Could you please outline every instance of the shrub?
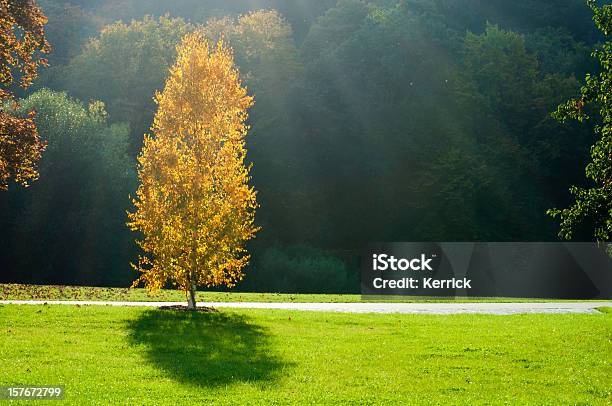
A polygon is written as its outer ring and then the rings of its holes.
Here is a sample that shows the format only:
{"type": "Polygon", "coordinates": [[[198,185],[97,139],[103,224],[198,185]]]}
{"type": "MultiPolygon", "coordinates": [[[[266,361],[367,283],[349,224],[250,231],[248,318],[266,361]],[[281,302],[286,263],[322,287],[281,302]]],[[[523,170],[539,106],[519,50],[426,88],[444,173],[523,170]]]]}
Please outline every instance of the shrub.
{"type": "Polygon", "coordinates": [[[358,288],[357,276],[350,272],[345,261],[330,253],[317,248],[305,245],[291,245],[286,247],[274,246],[267,249],[255,264],[252,276],[255,289],[283,293],[342,293],[355,292],[358,288]]]}

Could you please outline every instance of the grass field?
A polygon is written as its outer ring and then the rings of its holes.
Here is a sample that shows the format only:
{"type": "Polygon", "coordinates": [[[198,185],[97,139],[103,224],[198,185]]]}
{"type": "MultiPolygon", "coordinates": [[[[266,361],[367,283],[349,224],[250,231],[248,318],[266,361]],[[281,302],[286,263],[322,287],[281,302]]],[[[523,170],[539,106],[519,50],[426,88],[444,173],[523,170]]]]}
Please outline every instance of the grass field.
{"type": "Polygon", "coordinates": [[[315,313],[265,310],[223,311],[219,313],[190,313],[155,309],[85,306],[28,306],[6,305],[0,308],[0,384],[66,385],[66,404],[200,404],[214,401],[224,404],[268,404],[273,403],[358,404],[439,403],[462,404],[610,404],[612,400],[612,314],[548,315],[459,315],[443,316],[419,315],[315,313]]]}
{"type": "MultiPolygon", "coordinates": [[[[111,301],[186,301],[185,295],[180,291],[165,289],[152,293],[145,289],[112,288],[50,285],[0,284],[0,300],[88,300],[111,301]]],[[[297,294],[222,292],[199,291],[197,295],[197,301],[220,302],[308,302],[348,303],[365,301],[363,297],[357,294],[297,294]]],[[[368,298],[367,301],[380,302],[392,301],[413,302],[479,302],[483,301],[492,302],[549,302],[551,299],[507,298],[469,298],[403,297],[379,297],[375,298],[368,298]]],[[[555,299],[551,301],[564,301],[555,299]]]]}

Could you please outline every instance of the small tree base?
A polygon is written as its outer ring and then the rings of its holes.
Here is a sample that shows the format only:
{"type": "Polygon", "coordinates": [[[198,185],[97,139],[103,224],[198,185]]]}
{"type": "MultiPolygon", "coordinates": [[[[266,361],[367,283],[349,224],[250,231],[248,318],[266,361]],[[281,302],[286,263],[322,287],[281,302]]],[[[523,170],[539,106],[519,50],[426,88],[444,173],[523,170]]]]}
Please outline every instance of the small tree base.
{"type": "Polygon", "coordinates": [[[162,306],[158,309],[163,310],[175,310],[179,311],[200,312],[205,312],[210,313],[215,312],[219,312],[216,308],[210,307],[200,306],[202,307],[189,308],[188,306],[184,305],[172,305],[168,306],[162,306]]]}

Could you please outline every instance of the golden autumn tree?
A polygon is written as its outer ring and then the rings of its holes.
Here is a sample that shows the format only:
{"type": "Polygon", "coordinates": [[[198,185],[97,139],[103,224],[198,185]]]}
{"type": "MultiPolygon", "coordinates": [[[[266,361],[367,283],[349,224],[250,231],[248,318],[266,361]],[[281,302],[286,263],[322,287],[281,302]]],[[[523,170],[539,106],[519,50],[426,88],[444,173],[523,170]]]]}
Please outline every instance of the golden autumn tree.
{"type": "Polygon", "coordinates": [[[7,189],[9,180],[14,179],[17,183],[27,186],[30,181],[35,180],[38,176],[36,164],[45,148],[45,143],[41,141],[34,121],[35,114],[32,110],[24,118],[14,114],[16,107],[11,90],[17,77],[22,88],[27,88],[37,76],[38,68],[47,65],[47,60],[40,55],[50,52],[50,47],[45,38],[44,27],[47,22],[47,18],[34,0],[0,0],[0,190],[7,189]]]}
{"type": "Polygon", "coordinates": [[[145,253],[134,266],[142,274],[133,285],[143,282],[148,289],[156,290],[171,282],[187,294],[188,308],[195,308],[195,293],[198,286],[233,286],[243,278],[243,269],[250,259],[244,244],[259,230],[254,223],[256,204],[256,191],[248,184],[250,167],[245,165],[247,124],[248,110],[254,103],[241,83],[238,70],[234,67],[233,52],[220,41],[212,46],[202,34],[196,32],[185,36],[177,49],[177,61],[171,69],[163,91],[155,96],[158,109],[151,129],[152,135],[145,135],[143,148],[138,158],[140,186],[133,201],[136,211],[129,213],[128,225],[132,230],[142,232],[143,238],[137,242],[145,253]]]}

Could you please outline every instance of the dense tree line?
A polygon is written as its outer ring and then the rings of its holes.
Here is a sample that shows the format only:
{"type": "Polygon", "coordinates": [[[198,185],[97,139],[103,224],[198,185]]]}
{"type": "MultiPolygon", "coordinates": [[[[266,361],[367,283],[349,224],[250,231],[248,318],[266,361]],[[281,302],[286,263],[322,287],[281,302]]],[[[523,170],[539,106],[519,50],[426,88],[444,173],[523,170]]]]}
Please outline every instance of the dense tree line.
{"type": "Polygon", "coordinates": [[[129,130],[127,124],[110,124],[103,103],[95,101],[86,106],[65,94],[44,89],[33,94],[21,102],[20,111],[37,110],[36,125],[48,144],[39,166],[41,181],[33,183],[28,189],[13,188],[2,196],[2,261],[3,277],[40,283],[60,283],[69,280],[94,284],[123,282],[126,278],[111,267],[130,260],[132,237],[125,227],[125,211],[129,204],[128,195],[136,186],[133,164],[127,154],[127,146],[129,130]]]}
{"type": "Polygon", "coordinates": [[[13,188],[0,196],[0,221],[5,242],[0,249],[1,280],[112,284],[125,284],[135,278],[128,265],[138,253],[125,224],[129,193],[134,193],[135,158],[154,115],[153,94],[160,89],[175,55],[175,45],[184,34],[200,28],[212,39],[223,37],[232,47],[245,84],[256,100],[249,123],[248,160],[254,163],[252,174],[261,207],[256,218],[263,231],[252,244],[253,262],[241,289],[303,291],[358,291],[356,254],[367,241],[556,240],[557,224],[545,214],[548,208],[569,204],[568,185],[585,183],[580,177],[592,142],[592,128],[579,124],[561,125],[549,115],[557,105],[578,92],[580,78],[598,68],[588,53],[601,40],[591,20],[592,13],[582,0],[420,0],[258,1],[182,0],[149,2],[144,0],[44,1],[40,3],[49,17],[48,37],[55,50],[48,56],[51,64],[24,99],[23,105],[36,107],[39,133],[50,144],[41,162],[40,180],[28,190],[13,188]]]}

